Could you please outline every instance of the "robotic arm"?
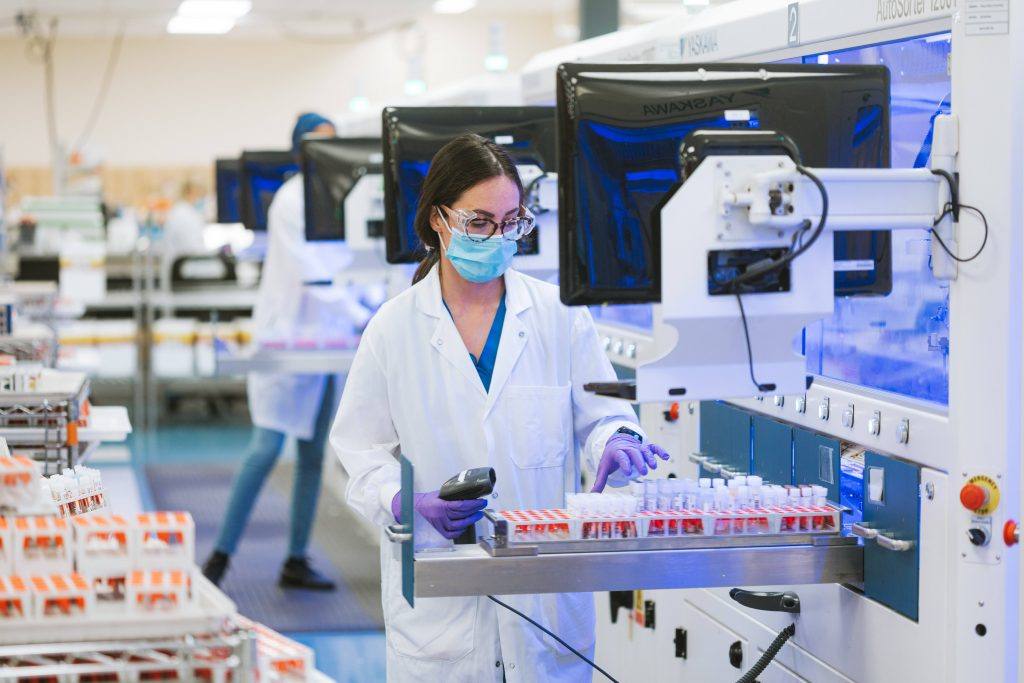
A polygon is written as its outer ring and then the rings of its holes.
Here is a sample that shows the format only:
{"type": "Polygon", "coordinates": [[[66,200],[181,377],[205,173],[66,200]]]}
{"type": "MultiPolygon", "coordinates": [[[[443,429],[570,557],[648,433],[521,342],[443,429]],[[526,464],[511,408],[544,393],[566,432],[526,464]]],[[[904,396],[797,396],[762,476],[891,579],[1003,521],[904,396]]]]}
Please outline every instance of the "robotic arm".
{"type": "MultiPolygon", "coordinates": [[[[955,182],[952,175],[955,150],[955,121],[950,118],[937,125],[933,169],[805,169],[784,152],[744,147],[743,134],[731,133],[728,152],[712,149],[662,205],[660,271],[663,324],[657,335],[667,340],[665,354],[636,370],[636,399],[641,402],[749,397],[765,393],[786,394],[803,393],[807,387],[806,364],[796,345],[802,328],[833,313],[834,297],[831,233],[842,230],[886,229],[932,229],[952,254],[941,253],[933,243],[933,273],[941,279],[955,278],[954,244],[955,182]]],[[[683,143],[684,157],[691,141],[683,143]]]]}

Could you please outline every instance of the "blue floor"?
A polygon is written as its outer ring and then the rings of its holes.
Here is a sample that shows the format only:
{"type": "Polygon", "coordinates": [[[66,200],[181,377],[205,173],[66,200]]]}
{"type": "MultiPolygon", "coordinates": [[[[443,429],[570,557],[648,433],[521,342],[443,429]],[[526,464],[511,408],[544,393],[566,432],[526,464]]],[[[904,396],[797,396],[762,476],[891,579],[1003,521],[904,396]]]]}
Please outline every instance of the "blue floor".
{"type": "Polygon", "coordinates": [[[285,634],[289,637],[313,649],[316,654],[317,669],[341,683],[372,683],[385,681],[385,636],[380,630],[362,633],[352,632],[347,633],[307,632],[285,634]]]}
{"type": "MultiPolygon", "coordinates": [[[[165,503],[179,501],[188,502],[185,507],[210,507],[210,491],[202,491],[182,480],[175,486],[174,481],[191,470],[194,476],[203,471],[224,470],[241,458],[249,441],[250,430],[247,426],[210,426],[164,427],[149,436],[135,435],[130,444],[139,481],[139,495],[144,505],[153,506],[160,500],[165,503]],[[152,468],[164,471],[165,476],[157,480],[166,489],[153,491],[145,471],[152,468]]],[[[308,630],[308,626],[317,626],[318,619],[285,619],[273,613],[288,604],[274,601],[287,600],[287,596],[276,595],[271,577],[261,596],[264,602],[271,592],[273,600],[263,605],[271,618],[263,619],[271,626],[277,621],[286,635],[312,648],[316,654],[317,669],[341,683],[368,683],[385,680],[385,638],[377,623],[353,608],[344,620],[345,629],[308,630]]],[[[281,514],[281,502],[268,484],[260,500],[270,502],[270,510],[264,502],[254,512],[249,545],[263,573],[275,571],[269,558],[274,556],[265,546],[263,535],[275,526],[273,517],[259,521],[260,507],[272,516],[281,514]]],[[[200,525],[197,517],[197,552],[210,546],[214,525],[200,525]]],[[[219,476],[218,487],[224,488],[223,476],[219,476]]],[[[242,612],[247,613],[241,601],[236,597],[242,612]]],[[[233,593],[227,580],[224,587],[233,593]]],[[[247,614],[256,618],[267,616],[247,614]]]]}

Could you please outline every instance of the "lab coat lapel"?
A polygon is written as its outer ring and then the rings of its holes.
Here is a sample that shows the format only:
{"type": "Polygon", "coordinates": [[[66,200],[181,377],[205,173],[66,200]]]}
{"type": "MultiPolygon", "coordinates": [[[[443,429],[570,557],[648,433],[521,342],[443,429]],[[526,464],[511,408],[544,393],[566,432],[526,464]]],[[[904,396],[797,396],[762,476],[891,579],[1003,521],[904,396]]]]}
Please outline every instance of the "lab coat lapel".
{"type": "Polygon", "coordinates": [[[442,358],[453,366],[475,390],[483,396],[485,391],[477,371],[473,366],[468,352],[450,315],[445,308],[441,298],[440,283],[437,272],[438,268],[435,266],[420,285],[416,295],[417,308],[423,313],[437,320],[429,344],[442,358]]]}
{"type": "Polygon", "coordinates": [[[439,317],[430,342],[431,346],[463,376],[481,395],[486,394],[478,372],[473,366],[468,352],[451,318],[446,313],[446,317],[439,317]]]}
{"type": "Polygon", "coordinates": [[[485,419],[495,404],[502,390],[509,380],[519,358],[529,342],[530,332],[519,315],[532,305],[526,286],[522,281],[522,276],[513,270],[508,270],[506,274],[506,315],[497,353],[496,361],[484,413],[485,419]]]}

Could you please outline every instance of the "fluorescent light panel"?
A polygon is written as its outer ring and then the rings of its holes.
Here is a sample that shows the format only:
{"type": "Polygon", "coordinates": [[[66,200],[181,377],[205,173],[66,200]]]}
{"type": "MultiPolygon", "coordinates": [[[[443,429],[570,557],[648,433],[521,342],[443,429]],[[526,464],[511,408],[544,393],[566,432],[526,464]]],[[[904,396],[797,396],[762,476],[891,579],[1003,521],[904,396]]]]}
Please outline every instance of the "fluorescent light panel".
{"type": "Polygon", "coordinates": [[[705,7],[711,5],[710,0],[683,0],[683,5],[689,7],[705,7]]]}
{"type": "Polygon", "coordinates": [[[235,26],[235,19],[228,17],[195,17],[176,15],[170,19],[167,25],[167,32],[173,34],[226,34],[235,26]]]}
{"type": "Polygon", "coordinates": [[[236,20],[249,13],[252,7],[252,0],[183,0],[179,6],[177,12],[178,16],[187,17],[204,18],[208,17],[225,18],[236,20]]]}
{"type": "Polygon", "coordinates": [[[434,12],[438,14],[458,14],[463,13],[472,9],[476,6],[476,0],[435,0],[432,7],[434,12]]]}

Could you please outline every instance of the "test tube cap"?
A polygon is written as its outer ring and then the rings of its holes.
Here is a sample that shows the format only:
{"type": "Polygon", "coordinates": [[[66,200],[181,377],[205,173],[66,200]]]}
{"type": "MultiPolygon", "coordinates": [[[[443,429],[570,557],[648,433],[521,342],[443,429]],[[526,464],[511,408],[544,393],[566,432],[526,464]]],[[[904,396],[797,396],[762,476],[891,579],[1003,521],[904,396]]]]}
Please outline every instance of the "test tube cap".
{"type": "Polygon", "coordinates": [[[746,477],[746,482],[749,487],[763,486],[763,478],[759,476],[754,475],[750,475],[746,477]]]}
{"type": "Polygon", "coordinates": [[[699,488],[711,488],[712,482],[710,478],[700,478],[698,484],[699,482],[699,488]]]}

